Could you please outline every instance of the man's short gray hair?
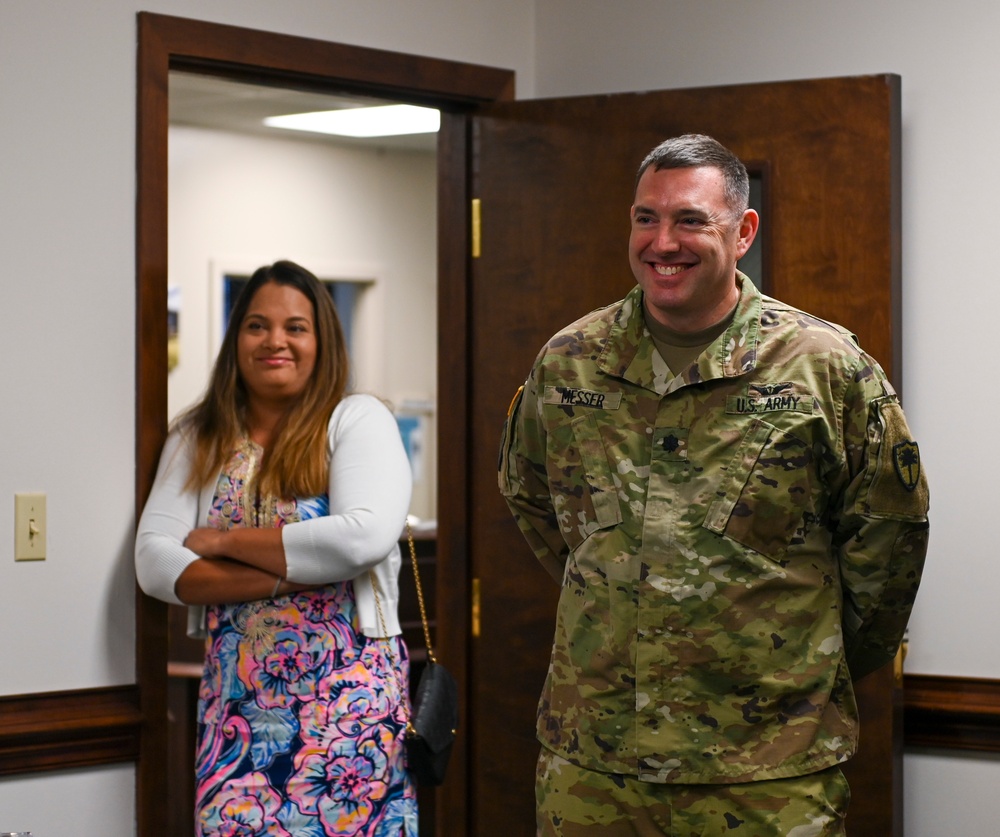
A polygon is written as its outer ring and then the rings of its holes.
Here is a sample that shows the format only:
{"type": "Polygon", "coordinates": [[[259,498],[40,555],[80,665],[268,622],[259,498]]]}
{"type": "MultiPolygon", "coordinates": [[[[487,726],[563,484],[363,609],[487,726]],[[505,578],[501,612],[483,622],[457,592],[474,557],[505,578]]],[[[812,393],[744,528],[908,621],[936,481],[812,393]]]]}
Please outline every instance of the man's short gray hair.
{"type": "Polygon", "coordinates": [[[749,205],[749,177],[745,166],[736,155],[712,137],[700,134],[687,134],[664,140],[648,154],[639,167],[636,177],[636,189],[642,176],[651,166],[654,170],[702,167],[714,167],[722,172],[724,179],[724,196],[727,204],[736,216],[741,216],[749,205]]]}

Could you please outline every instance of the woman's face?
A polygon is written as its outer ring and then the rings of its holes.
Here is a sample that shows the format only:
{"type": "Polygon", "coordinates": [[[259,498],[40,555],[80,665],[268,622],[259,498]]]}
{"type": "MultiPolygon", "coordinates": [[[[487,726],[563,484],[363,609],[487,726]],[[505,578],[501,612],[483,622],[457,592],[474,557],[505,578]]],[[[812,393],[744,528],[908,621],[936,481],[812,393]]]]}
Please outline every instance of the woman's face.
{"type": "Polygon", "coordinates": [[[303,293],[291,286],[268,282],[256,291],[239,328],[237,344],[237,365],[251,403],[286,407],[304,393],[315,367],[318,347],[313,306],[303,293]]]}

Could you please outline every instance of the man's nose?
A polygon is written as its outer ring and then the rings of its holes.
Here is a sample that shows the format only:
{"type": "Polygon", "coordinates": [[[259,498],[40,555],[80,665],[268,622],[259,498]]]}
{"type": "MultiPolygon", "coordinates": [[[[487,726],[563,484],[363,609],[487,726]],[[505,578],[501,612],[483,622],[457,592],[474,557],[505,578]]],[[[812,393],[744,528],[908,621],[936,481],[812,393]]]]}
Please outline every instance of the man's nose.
{"type": "Polygon", "coordinates": [[[679,243],[672,225],[668,224],[659,224],[656,228],[652,244],[653,248],[658,252],[676,252],[679,248],[679,243]]]}

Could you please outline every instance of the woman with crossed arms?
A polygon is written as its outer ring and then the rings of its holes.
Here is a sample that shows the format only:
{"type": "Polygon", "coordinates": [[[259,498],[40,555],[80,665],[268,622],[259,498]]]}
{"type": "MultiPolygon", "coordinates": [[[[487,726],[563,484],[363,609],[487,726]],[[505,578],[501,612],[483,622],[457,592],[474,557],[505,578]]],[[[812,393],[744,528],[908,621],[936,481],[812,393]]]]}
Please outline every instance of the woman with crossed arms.
{"type": "Polygon", "coordinates": [[[135,556],[139,583],[146,593],[171,603],[189,605],[189,628],[206,636],[205,668],[200,688],[196,766],[196,835],[236,833],[301,837],[409,837],[417,833],[416,791],[405,769],[402,745],[407,715],[408,658],[397,621],[399,540],[409,505],[412,477],[394,417],[380,400],[365,394],[346,394],[349,370],[343,331],[330,296],[313,275],[292,262],[258,268],[238,298],[205,396],[178,419],[164,446],[156,478],[139,524],[135,556]]]}

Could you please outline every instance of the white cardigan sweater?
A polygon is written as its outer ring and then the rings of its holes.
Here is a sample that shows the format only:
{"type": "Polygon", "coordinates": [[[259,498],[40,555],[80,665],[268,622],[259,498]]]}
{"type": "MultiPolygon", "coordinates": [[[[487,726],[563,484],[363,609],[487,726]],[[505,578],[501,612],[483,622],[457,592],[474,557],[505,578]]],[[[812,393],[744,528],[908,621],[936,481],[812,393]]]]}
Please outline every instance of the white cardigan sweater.
{"type": "MultiPolygon", "coordinates": [[[[345,397],[334,410],[329,421],[329,516],[288,524],[281,529],[289,581],[317,585],[353,579],[360,630],[369,637],[399,634],[398,607],[399,545],[412,492],[412,475],[395,419],[382,402],[370,395],[356,394],[345,397]],[[369,570],[373,570],[378,582],[386,626],[380,626],[369,570]]],[[[138,525],[135,553],[137,577],[143,592],[170,603],[182,604],[175,592],[176,579],[198,556],[182,544],[193,528],[207,525],[216,480],[199,491],[184,489],[190,469],[192,446],[176,429],[165,442],[154,484],[138,525]]],[[[189,612],[189,630],[196,634],[203,624],[204,607],[192,607],[189,612]]]]}

